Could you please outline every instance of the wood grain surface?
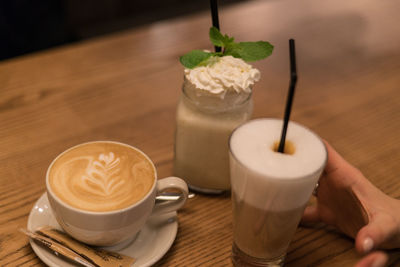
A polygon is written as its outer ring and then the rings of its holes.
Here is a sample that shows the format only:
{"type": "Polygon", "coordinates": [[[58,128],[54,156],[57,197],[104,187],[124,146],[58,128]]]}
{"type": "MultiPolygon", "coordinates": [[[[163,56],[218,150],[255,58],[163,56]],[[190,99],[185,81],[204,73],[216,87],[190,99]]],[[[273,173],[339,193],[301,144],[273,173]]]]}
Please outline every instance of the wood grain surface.
{"type": "MultiPolygon", "coordinates": [[[[18,232],[19,228],[26,227],[28,216],[35,202],[45,191],[45,173],[48,165],[56,155],[72,145],[91,140],[116,140],[136,146],[149,155],[155,162],[160,178],[173,174],[172,166],[175,119],[175,110],[183,79],[183,69],[178,60],[179,56],[192,49],[213,49],[207,37],[211,19],[208,12],[165,21],[91,40],[1,62],[0,69],[0,266],[44,266],[31,248],[27,238],[18,232]]],[[[398,13],[400,1],[346,0],[325,1],[303,0],[249,1],[220,10],[220,23],[222,32],[235,36],[238,41],[268,40],[275,45],[275,51],[269,59],[254,63],[263,76],[254,89],[255,110],[254,117],[282,117],[289,80],[288,38],[295,38],[296,44],[299,79],[291,118],[307,126],[327,140],[349,161],[357,167],[378,187],[390,196],[400,198],[400,27],[398,13]]],[[[231,266],[232,221],[230,194],[217,196],[195,195],[179,213],[179,230],[174,245],[155,266],[231,266]]],[[[286,266],[353,266],[360,257],[355,251],[353,241],[327,226],[319,225],[315,228],[298,228],[288,252],[286,266]]],[[[393,250],[389,252],[392,267],[400,264],[400,250],[393,250]]]]}

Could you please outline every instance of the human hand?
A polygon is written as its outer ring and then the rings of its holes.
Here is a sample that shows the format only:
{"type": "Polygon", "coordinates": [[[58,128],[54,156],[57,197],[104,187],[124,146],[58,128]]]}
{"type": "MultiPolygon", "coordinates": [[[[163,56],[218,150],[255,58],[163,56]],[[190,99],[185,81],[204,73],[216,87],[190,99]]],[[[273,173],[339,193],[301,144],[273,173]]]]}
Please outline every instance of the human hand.
{"type": "MultiPolygon", "coordinates": [[[[395,199],[386,195],[372,184],[360,171],[351,165],[345,160],[325,141],[328,152],[328,161],[324,171],[319,181],[319,185],[317,195],[317,206],[307,207],[303,215],[302,223],[317,222],[321,221],[327,224],[332,225],[347,235],[355,239],[356,250],[361,253],[367,253],[377,248],[400,248],[400,200],[395,199]]],[[[374,253],[369,259],[376,257],[374,253]]]]}

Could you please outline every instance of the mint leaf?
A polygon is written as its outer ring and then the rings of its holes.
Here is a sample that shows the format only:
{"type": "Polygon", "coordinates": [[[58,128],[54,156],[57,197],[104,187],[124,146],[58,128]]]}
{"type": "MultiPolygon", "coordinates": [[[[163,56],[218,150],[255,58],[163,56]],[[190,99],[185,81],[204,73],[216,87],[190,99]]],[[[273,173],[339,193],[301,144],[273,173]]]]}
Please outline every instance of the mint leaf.
{"type": "Polygon", "coordinates": [[[262,41],[257,41],[259,42],[240,42],[238,48],[234,49],[234,53],[236,53],[245,61],[255,61],[263,59],[271,55],[274,47],[270,43],[262,41]]]}
{"type": "Polygon", "coordinates": [[[230,43],[224,50],[223,55],[230,55],[237,58],[241,58],[241,54],[240,54],[242,49],[239,43],[230,43]]]}
{"type": "Polygon", "coordinates": [[[226,34],[225,33],[224,40],[225,47],[232,43],[234,43],[234,37],[230,37],[226,34]]]}
{"type": "Polygon", "coordinates": [[[213,53],[206,52],[199,50],[194,50],[180,57],[180,61],[184,67],[185,66],[187,68],[192,69],[197,66],[204,62],[213,55],[211,54],[213,53]]]}
{"type": "Polygon", "coordinates": [[[199,50],[194,50],[180,57],[180,61],[184,67],[192,69],[198,66],[204,66],[212,64],[217,61],[217,57],[221,57],[225,56],[230,55],[234,57],[243,59],[243,60],[248,62],[260,60],[265,58],[271,55],[274,47],[270,43],[262,41],[254,42],[242,42],[238,43],[234,42],[234,38],[227,35],[223,35],[216,27],[211,27],[209,33],[210,39],[214,46],[220,47],[224,48],[222,52],[206,52],[199,50]],[[215,57],[214,60],[209,57],[215,57]]]}
{"type": "Polygon", "coordinates": [[[211,27],[209,33],[209,37],[211,41],[215,46],[222,47],[224,46],[224,37],[219,31],[216,27],[211,27]]]}
{"type": "Polygon", "coordinates": [[[211,41],[215,46],[222,47],[226,47],[230,44],[234,42],[234,38],[232,36],[232,38],[227,35],[222,35],[219,30],[215,27],[211,27],[209,33],[209,37],[211,41]]]}

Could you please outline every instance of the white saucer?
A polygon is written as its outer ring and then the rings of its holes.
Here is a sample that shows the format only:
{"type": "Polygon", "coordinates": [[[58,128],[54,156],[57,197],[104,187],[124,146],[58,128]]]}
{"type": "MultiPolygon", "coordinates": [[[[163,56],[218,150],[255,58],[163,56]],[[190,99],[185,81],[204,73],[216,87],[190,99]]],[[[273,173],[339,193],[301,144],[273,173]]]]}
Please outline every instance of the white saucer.
{"type": "MultiPolygon", "coordinates": [[[[149,219],[144,227],[139,233],[132,243],[120,250],[114,247],[109,249],[135,258],[136,262],[132,265],[135,267],[143,267],[152,265],[162,258],[172,245],[176,237],[178,226],[176,211],[159,216],[154,216],[149,219]]],[[[50,207],[46,193],[44,193],[35,204],[30,213],[27,226],[28,230],[33,231],[41,226],[47,225],[61,229],[54,216],[50,207]]],[[[57,257],[48,250],[38,245],[30,239],[30,242],[32,248],[38,257],[45,263],[50,266],[70,267],[74,267],[77,265],[73,265],[57,257]]]]}

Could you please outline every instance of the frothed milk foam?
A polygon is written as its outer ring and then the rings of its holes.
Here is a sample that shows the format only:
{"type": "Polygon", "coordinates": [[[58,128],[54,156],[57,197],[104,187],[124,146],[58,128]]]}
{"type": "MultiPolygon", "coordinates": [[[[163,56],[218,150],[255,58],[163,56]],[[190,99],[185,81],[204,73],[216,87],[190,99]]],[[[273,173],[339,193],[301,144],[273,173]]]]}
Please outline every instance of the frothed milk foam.
{"type": "Polygon", "coordinates": [[[72,148],[61,154],[53,163],[49,170],[49,181],[51,189],[58,198],[73,207],[89,211],[103,212],[116,210],[125,208],[141,200],[151,189],[155,181],[155,173],[154,166],[144,154],[135,149],[123,144],[111,142],[94,142],[83,144],[72,148]]]}
{"type": "Polygon", "coordinates": [[[315,134],[308,129],[294,122],[289,122],[287,137],[294,145],[294,151],[293,155],[278,153],[273,150],[275,141],[280,140],[282,121],[274,119],[259,119],[248,122],[237,129],[232,135],[230,141],[231,156],[230,158],[232,193],[234,204],[234,242],[242,251],[251,256],[259,258],[271,258],[278,257],[284,254],[296,229],[305,206],[319,177],[322,172],[327,158],[324,144],[315,134]]]}

